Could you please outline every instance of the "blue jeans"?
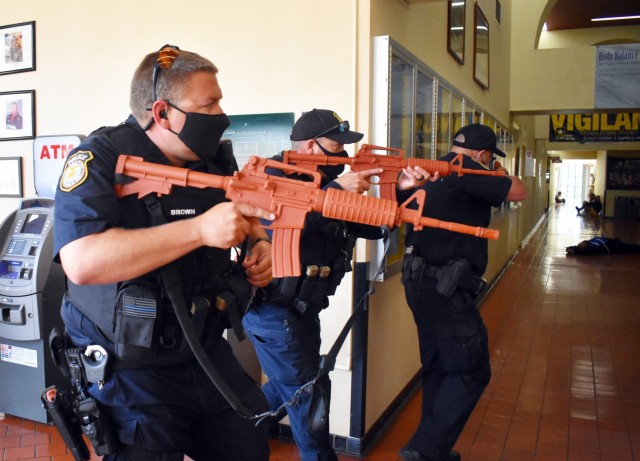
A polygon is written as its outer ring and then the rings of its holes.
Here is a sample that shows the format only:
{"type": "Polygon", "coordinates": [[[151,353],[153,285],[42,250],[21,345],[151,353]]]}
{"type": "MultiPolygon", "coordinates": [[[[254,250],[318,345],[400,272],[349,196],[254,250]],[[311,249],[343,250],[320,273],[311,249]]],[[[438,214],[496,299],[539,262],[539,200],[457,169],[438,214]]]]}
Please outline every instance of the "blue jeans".
{"type": "MultiPolygon", "coordinates": [[[[269,403],[270,409],[274,410],[290,400],[299,388],[316,377],[319,368],[320,352],[320,324],[318,315],[311,315],[302,317],[292,308],[278,304],[262,303],[249,311],[243,318],[243,325],[254,346],[264,372],[270,380],[261,387],[269,403]]],[[[312,392],[303,392],[296,401],[286,407],[293,435],[300,452],[301,461],[337,461],[337,456],[330,443],[328,422],[319,433],[310,432],[307,420],[312,396],[312,392]]],[[[330,396],[330,382],[327,376],[322,382],[325,392],[330,396]]]]}

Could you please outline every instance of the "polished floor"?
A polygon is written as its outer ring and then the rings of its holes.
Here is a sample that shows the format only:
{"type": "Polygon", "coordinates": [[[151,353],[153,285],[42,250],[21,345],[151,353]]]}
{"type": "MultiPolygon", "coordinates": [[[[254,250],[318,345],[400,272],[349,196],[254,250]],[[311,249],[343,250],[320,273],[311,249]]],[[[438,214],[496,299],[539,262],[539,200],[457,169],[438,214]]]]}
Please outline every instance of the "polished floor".
{"type": "MultiPolygon", "coordinates": [[[[524,244],[484,302],[481,311],[489,331],[493,377],[455,447],[467,461],[640,461],[640,254],[624,254],[601,256],[567,256],[564,248],[596,235],[616,236],[628,242],[640,243],[640,222],[575,217],[575,208],[563,205],[551,209],[536,230],[524,244]]],[[[0,460],[72,461],[54,428],[0,414],[0,460]]],[[[398,450],[409,438],[418,421],[421,395],[418,391],[398,413],[390,426],[365,456],[365,461],[399,461],[398,450]]],[[[294,461],[299,459],[295,445],[272,439],[271,461],[294,461]]],[[[339,454],[340,461],[354,461],[358,459],[339,454]]]]}

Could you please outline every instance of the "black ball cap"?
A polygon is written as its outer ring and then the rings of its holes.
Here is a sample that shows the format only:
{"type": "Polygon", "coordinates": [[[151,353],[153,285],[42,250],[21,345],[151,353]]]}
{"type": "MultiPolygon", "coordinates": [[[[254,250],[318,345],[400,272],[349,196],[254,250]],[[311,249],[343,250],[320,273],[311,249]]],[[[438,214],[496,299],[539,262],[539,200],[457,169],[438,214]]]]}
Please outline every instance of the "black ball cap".
{"type": "Polygon", "coordinates": [[[355,143],[361,140],[365,136],[361,133],[350,130],[349,122],[343,120],[334,111],[323,109],[315,109],[303,113],[295,123],[293,127],[290,139],[294,141],[300,141],[322,137],[326,137],[341,144],[348,144],[355,143]]]}

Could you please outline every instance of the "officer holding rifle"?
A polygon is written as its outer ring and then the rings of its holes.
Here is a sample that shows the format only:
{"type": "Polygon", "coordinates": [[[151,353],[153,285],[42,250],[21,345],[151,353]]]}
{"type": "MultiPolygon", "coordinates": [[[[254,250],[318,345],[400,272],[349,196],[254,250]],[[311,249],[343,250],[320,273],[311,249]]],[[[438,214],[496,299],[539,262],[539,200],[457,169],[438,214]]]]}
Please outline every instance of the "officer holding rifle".
{"type": "MultiPolygon", "coordinates": [[[[143,58],[132,79],[130,100],[132,114],[122,125],[98,129],[69,154],[56,195],[54,252],[62,264],[70,284],[61,308],[66,332],[61,342],[82,350],[81,362],[88,366],[86,393],[96,413],[82,414],[84,424],[102,431],[91,435],[91,443],[103,450],[104,461],[183,461],[185,454],[195,460],[268,461],[269,453],[266,422],[258,425],[237,413],[197,361],[185,331],[193,330],[210,361],[228,387],[254,415],[266,411],[266,401],[257,384],[244,371],[221,334],[226,325],[226,313],[216,308],[219,299],[241,298],[246,290],[267,285],[271,279],[271,246],[262,227],[253,224],[250,218],[275,219],[270,213],[249,205],[237,205],[226,201],[221,189],[175,188],[170,195],[139,200],[135,195],[118,199],[113,184],[127,179],[115,177],[117,155],[124,153],[140,156],[146,161],[221,175],[233,175],[234,158],[219,147],[219,141],[229,122],[220,105],[222,93],[216,77],[217,69],[210,61],[194,53],[169,45],[143,58]],[[238,268],[231,262],[230,249],[247,240],[252,244],[251,253],[238,268]],[[187,329],[180,320],[183,310],[189,319],[187,329]],[[106,355],[108,366],[98,369],[106,355]]],[[[76,371],[78,362],[69,363],[76,371]]]]}
{"type": "MultiPolygon", "coordinates": [[[[328,416],[318,428],[311,420],[311,408],[320,400],[328,409],[331,389],[328,376],[323,376],[308,392],[298,393],[301,387],[315,378],[320,368],[320,311],[328,306],[328,297],[334,294],[346,271],[351,270],[351,259],[356,238],[380,239],[382,235],[380,228],[324,218],[320,213],[309,213],[306,218],[300,241],[301,277],[286,277],[275,279],[265,290],[264,301],[252,308],[243,318],[243,324],[256,350],[258,358],[269,381],[262,387],[272,410],[286,409],[295,441],[302,461],[338,461],[330,440],[328,416]]],[[[291,135],[292,150],[309,155],[348,156],[343,146],[361,141],[363,134],[351,130],[348,121],[344,121],[332,110],[314,109],[303,114],[294,125],[291,135]]],[[[348,172],[342,175],[344,165],[320,167],[323,189],[336,188],[360,194],[368,190],[371,184],[371,177],[383,171],[377,168],[358,172],[348,172]]],[[[308,175],[294,174],[287,177],[308,181],[312,179],[308,175]]],[[[270,174],[283,176],[281,170],[273,169],[270,174]]],[[[284,156],[278,155],[274,159],[282,162],[284,156]]]]}
{"type": "MultiPolygon", "coordinates": [[[[412,311],[417,328],[422,369],[422,414],[418,428],[399,454],[404,461],[460,461],[460,455],[452,449],[475,405],[490,379],[490,370],[486,328],[474,301],[485,284],[481,278],[487,266],[488,240],[464,234],[426,227],[418,232],[410,226],[406,238],[406,252],[403,264],[403,281],[407,303],[412,311]]],[[[475,226],[487,227],[490,223],[492,207],[499,206],[504,200],[519,201],[526,199],[526,188],[517,176],[490,176],[466,174],[446,176],[433,181],[422,181],[419,187],[425,189],[427,198],[423,211],[423,216],[475,226]]],[[[452,151],[439,160],[450,161],[458,154],[463,153],[463,168],[507,170],[494,160],[494,155],[506,156],[496,145],[496,133],[488,127],[478,124],[472,124],[462,128],[454,135],[452,151]]],[[[398,191],[398,202],[403,203],[414,190],[398,191]]]]}

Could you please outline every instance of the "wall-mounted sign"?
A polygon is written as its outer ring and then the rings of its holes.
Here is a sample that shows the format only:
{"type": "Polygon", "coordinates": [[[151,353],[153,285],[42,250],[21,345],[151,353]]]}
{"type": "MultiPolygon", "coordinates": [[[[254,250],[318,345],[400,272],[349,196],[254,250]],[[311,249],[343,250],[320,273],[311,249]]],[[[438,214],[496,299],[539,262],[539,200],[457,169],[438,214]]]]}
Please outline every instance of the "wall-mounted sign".
{"type": "Polygon", "coordinates": [[[56,189],[60,175],[67,157],[71,150],[78,146],[84,137],[79,135],[63,135],[59,136],[40,136],[35,138],[33,150],[34,170],[34,180],[36,193],[39,197],[54,198],[56,189]]]}
{"type": "Polygon", "coordinates": [[[598,109],[617,108],[635,108],[640,107],[640,67],[640,44],[626,44],[622,45],[606,45],[596,47],[595,105],[598,109]]]}
{"type": "Polygon", "coordinates": [[[549,127],[549,140],[553,142],[635,142],[640,141],[640,112],[616,112],[612,113],[582,113],[554,114],[550,116],[549,127]]]}

